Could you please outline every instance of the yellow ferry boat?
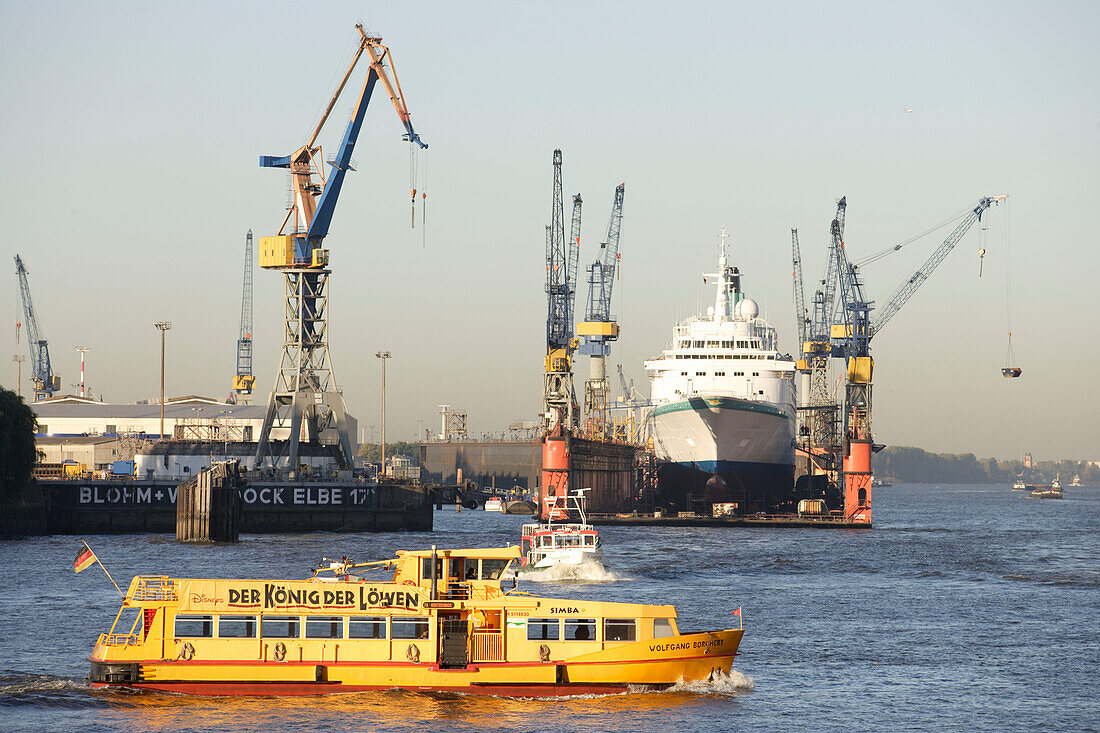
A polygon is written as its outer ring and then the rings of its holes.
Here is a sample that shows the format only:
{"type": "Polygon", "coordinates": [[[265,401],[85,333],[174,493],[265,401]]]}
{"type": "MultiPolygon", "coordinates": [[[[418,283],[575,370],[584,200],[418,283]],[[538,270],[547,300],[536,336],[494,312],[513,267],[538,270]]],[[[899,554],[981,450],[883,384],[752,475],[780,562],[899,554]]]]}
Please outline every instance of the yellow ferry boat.
{"type": "Polygon", "coordinates": [[[741,628],[683,634],[674,606],[541,598],[502,587],[501,580],[521,557],[519,546],[507,548],[398,552],[396,558],[373,563],[334,562],[303,580],[175,579],[163,576],[138,576],[132,580],[112,629],[99,637],[91,657],[90,682],[93,687],[123,687],[201,695],[303,695],[399,688],[413,690],[520,696],[568,695],[659,688],[729,673],[743,633],[741,628]],[[139,609],[128,633],[115,632],[128,609],[139,609]],[[364,577],[373,569],[393,569],[392,579],[375,581],[364,577]]]}

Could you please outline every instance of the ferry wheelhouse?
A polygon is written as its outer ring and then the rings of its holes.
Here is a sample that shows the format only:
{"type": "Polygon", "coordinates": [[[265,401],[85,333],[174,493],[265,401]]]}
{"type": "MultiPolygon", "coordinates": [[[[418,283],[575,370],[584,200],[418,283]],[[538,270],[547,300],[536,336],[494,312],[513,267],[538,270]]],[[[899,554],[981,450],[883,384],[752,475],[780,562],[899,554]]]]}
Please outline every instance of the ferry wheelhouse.
{"type": "Polygon", "coordinates": [[[681,633],[674,606],[542,598],[501,587],[501,579],[521,557],[519,546],[506,548],[399,552],[394,559],[373,563],[334,562],[305,580],[176,579],[163,576],[138,576],[131,582],[113,627],[96,642],[90,661],[90,684],[95,687],[120,687],[203,695],[305,695],[395,688],[520,696],[620,692],[635,688],[659,688],[729,672],[743,633],[741,629],[681,633]],[[370,570],[393,571],[389,579],[367,579],[370,570]],[[137,617],[126,631],[128,613],[137,617]]]}

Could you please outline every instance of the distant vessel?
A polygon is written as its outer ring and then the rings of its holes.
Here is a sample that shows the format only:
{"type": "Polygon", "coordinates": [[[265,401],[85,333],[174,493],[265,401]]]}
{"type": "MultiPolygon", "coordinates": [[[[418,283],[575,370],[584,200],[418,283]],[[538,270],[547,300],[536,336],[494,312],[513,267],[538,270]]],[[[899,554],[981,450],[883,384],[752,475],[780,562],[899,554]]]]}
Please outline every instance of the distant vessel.
{"type": "Polygon", "coordinates": [[[725,229],[720,240],[717,273],[703,276],[718,279],[715,302],[705,315],[690,316],[674,327],[672,347],[644,365],[650,376],[652,408],[644,421],[657,456],[659,486],[657,502],[673,509],[710,512],[713,503],[736,503],[740,513],[767,511],[791,499],[794,476],[795,422],[795,364],[789,355],[779,354],[776,330],[760,317],[757,302],[742,295],[739,268],[728,264],[725,229]]]}
{"type": "Polygon", "coordinates": [[[1029,497],[1036,498],[1062,499],[1063,495],[1062,486],[1060,482],[1060,476],[1056,475],[1056,477],[1049,486],[1038,486],[1033,488],[1030,492],[1029,497]]]}
{"type": "Polygon", "coordinates": [[[498,497],[491,497],[484,502],[484,510],[488,512],[496,512],[505,513],[505,504],[502,498],[498,497]]]}
{"type": "Polygon", "coordinates": [[[1078,487],[1082,485],[1081,480],[1079,474],[1075,474],[1072,478],[1070,485],[1072,487],[1078,487]]]}
{"type": "Polygon", "coordinates": [[[1028,490],[1028,485],[1024,482],[1021,473],[1016,479],[1012,485],[1012,490],[1017,491],[1015,490],[1022,491],[1028,490]]]}

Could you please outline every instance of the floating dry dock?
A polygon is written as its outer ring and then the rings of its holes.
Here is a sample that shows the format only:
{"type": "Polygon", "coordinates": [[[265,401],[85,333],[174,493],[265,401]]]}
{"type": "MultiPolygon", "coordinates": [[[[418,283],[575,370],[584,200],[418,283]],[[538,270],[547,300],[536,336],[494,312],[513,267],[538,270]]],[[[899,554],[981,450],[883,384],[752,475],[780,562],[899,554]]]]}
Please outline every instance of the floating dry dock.
{"type": "Polygon", "coordinates": [[[870,529],[873,525],[868,521],[856,521],[835,515],[801,515],[785,514],[730,516],[717,516],[699,515],[684,512],[677,515],[662,515],[638,513],[632,514],[598,514],[588,515],[592,524],[604,526],[688,527],[757,527],[780,528],[861,529],[870,529]]]}

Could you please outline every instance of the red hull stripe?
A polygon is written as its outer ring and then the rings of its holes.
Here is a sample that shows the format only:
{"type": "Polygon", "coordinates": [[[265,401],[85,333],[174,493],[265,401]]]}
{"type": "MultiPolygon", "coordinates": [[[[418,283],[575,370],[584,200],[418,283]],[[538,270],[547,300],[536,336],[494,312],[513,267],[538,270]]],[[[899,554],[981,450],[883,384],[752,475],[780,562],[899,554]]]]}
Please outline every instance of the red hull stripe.
{"type": "Polygon", "coordinates": [[[92,683],[92,687],[105,687],[138,689],[196,695],[296,696],[359,692],[398,689],[427,692],[454,692],[470,694],[518,697],[540,697],[591,694],[616,694],[635,689],[662,689],[669,685],[630,685],[617,683],[601,684],[493,684],[462,686],[410,686],[396,687],[392,685],[348,685],[329,683],[312,683],[304,682],[274,683],[270,682],[250,683],[214,681],[210,682],[189,682],[137,683],[128,685],[101,683],[92,683]]]}
{"type": "MultiPolygon", "coordinates": [[[[141,664],[163,666],[244,666],[313,667],[317,666],[336,667],[423,667],[425,663],[415,663],[404,661],[360,661],[326,662],[320,661],[284,662],[251,660],[177,660],[145,659],[141,664]]],[[[470,665],[480,668],[513,668],[540,667],[549,664],[565,664],[571,666],[591,666],[615,664],[636,664],[697,659],[720,659],[737,657],[739,653],[732,654],[707,654],[656,659],[585,661],[552,660],[546,663],[534,661],[514,662],[477,662],[470,665]]],[[[462,668],[454,671],[467,671],[462,668]]]]}

